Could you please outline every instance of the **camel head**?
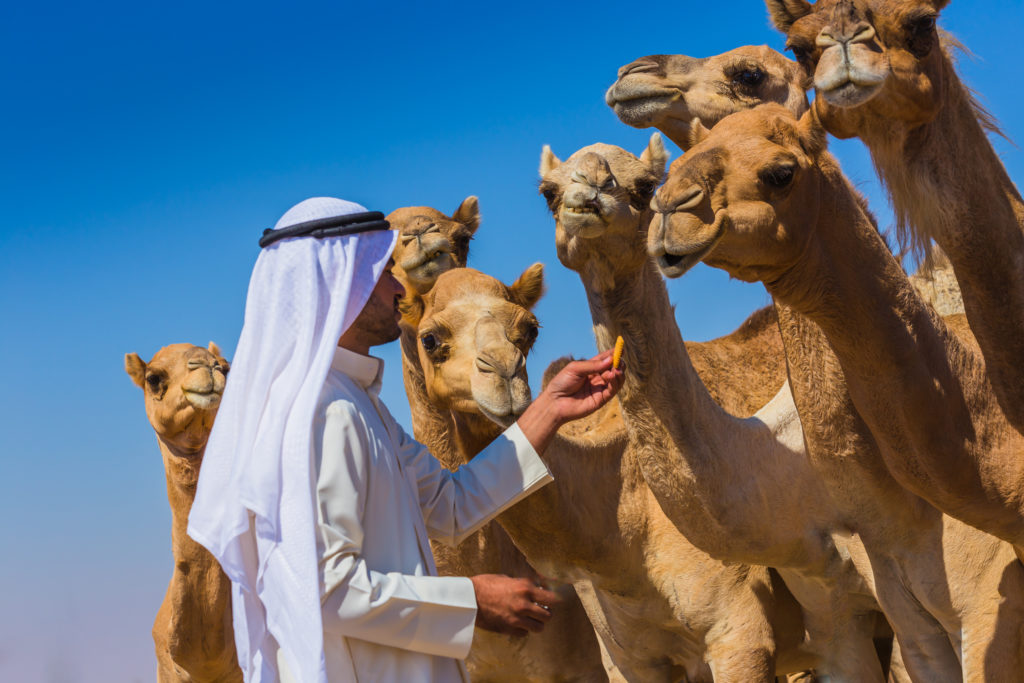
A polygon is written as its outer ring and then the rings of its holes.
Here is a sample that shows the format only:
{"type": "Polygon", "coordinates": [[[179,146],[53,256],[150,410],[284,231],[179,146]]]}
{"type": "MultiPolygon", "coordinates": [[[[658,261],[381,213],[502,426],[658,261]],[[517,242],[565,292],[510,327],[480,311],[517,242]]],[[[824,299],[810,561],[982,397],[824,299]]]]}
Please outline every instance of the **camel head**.
{"type": "Polygon", "coordinates": [[[125,369],[136,385],[143,389],[147,416],[160,441],[167,445],[173,455],[188,458],[197,458],[203,454],[224,389],[229,363],[223,358],[217,345],[211,342],[206,349],[186,343],[168,345],[159,350],[149,362],[145,362],[135,353],[125,354],[125,369]]]}
{"type": "Polygon", "coordinates": [[[656,213],[649,231],[648,250],[664,275],[677,278],[701,260],[741,280],[773,282],[797,261],[807,244],[819,209],[821,184],[817,163],[826,146],[826,136],[812,109],[798,120],[788,109],[773,103],[726,117],[710,131],[694,122],[693,149],[672,164],[666,183],[659,189],[652,204],[656,213]]]}
{"type": "Polygon", "coordinates": [[[814,103],[821,120],[828,130],[839,137],[861,136],[870,125],[874,130],[885,131],[896,121],[912,127],[931,121],[938,111],[943,93],[944,58],[935,19],[949,0],[818,0],[814,5],[804,0],[766,0],[773,21],[778,29],[788,35],[787,48],[792,50],[799,64],[813,80],[818,96],[814,103]]]}
{"type": "Polygon", "coordinates": [[[692,119],[699,118],[704,125],[710,127],[729,114],[768,102],[776,102],[789,108],[798,116],[808,108],[806,93],[809,81],[799,65],[767,46],[744,46],[708,58],[695,58],[682,55],[654,55],[643,57],[620,68],[617,80],[606,93],[606,102],[624,123],[637,128],[655,127],[685,150],[688,144],[687,136],[692,119]]]}
{"type": "Polygon", "coordinates": [[[432,286],[439,275],[452,268],[465,266],[468,258],[469,243],[480,224],[480,216],[477,196],[467,197],[451,217],[429,207],[406,207],[397,209],[388,215],[387,219],[393,228],[399,232],[399,237],[394,253],[395,265],[393,272],[408,292],[414,292],[419,295],[425,294],[432,286]]]}
{"type": "Polygon", "coordinates": [[[527,378],[525,359],[537,336],[538,323],[531,310],[543,294],[543,265],[534,263],[512,284],[507,286],[496,279],[470,268],[459,268],[443,273],[425,297],[422,318],[417,321],[418,350],[429,400],[440,408],[468,419],[471,424],[481,415],[503,427],[510,426],[532,401],[527,378]]]}
{"type": "Polygon", "coordinates": [[[556,245],[559,259],[565,266],[589,277],[599,286],[612,288],[618,273],[635,271],[647,257],[643,248],[645,232],[651,215],[650,201],[663,177],[668,154],[658,133],[653,133],[647,147],[639,158],[618,147],[599,143],[581,149],[562,163],[546,145],[542,151],[540,192],[545,198],[556,222],[556,245]]]}

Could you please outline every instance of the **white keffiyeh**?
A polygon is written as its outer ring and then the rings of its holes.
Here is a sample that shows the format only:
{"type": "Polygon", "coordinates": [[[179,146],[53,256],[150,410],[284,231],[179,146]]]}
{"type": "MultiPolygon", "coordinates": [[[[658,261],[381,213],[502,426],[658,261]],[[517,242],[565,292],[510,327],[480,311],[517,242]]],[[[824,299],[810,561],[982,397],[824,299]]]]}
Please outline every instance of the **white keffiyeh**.
{"type": "MultiPolygon", "coordinates": [[[[361,311],[386,266],[396,240],[396,231],[381,230],[328,238],[299,237],[281,240],[262,250],[253,271],[247,296],[244,324],[219,412],[205,452],[196,496],[189,519],[188,534],[212,552],[233,583],[234,632],[240,663],[247,682],[274,683],[278,680],[276,656],[279,645],[294,675],[302,682],[326,683],[315,529],[315,478],[312,443],[312,418],[339,339],[361,311]]],[[[316,219],[367,212],[361,205],[334,198],[311,198],[290,209],[275,225],[275,230],[316,219]]]]}

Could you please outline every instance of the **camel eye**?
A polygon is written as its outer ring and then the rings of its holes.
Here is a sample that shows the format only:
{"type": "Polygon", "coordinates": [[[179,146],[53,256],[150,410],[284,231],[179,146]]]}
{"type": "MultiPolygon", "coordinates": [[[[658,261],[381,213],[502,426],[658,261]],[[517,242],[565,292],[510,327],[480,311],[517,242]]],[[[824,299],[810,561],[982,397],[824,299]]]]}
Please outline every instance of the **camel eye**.
{"type": "Polygon", "coordinates": [[[426,334],[421,337],[421,343],[425,351],[430,352],[434,351],[437,347],[437,342],[436,337],[432,334],[426,334]]]}
{"type": "Polygon", "coordinates": [[[926,56],[931,50],[934,42],[935,20],[935,15],[923,15],[908,22],[905,28],[908,38],[907,37],[908,50],[918,58],[926,56]]]}
{"type": "Polygon", "coordinates": [[[530,325],[527,329],[524,335],[524,340],[527,345],[532,345],[536,341],[538,334],[538,327],[535,325],[530,325]]]}
{"type": "Polygon", "coordinates": [[[810,59],[810,50],[800,44],[789,44],[785,47],[792,52],[795,60],[802,65],[806,66],[810,59]]]}
{"type": "Polygon", "coordinates": [[[765,73],[758,69],[745,69],[735,74],[732,79],[734,83],[740,86],[750,88],[754,88],[760,85],[765,80],[765,73]]]}
{"type": "Polygon", "coordinates": [[[544,197],[550,208],[553,207],[557,196],[557,189],[554,185],[547,183],[542,183],[539,189],[540,192],[544,197]]]}
{"type": "Polygon", "coordinates": [[[150,390],[154,393],[161,393],[164,380],[162,375],[155,373],[147,375],[145,381],[150,390]]]}
{"type": "Polygon", "coordinates": [[[795,170],[793,166],[787,165],[768,168],[763,170],[759,174],[759,178],[762,183],[770,188],[779,189],[787,187],[791,182],[794,176],[795,170]]]}
{"type": "Polygon", "coordinates": [[[615,177],[611,177],[602,185],[601,190],[607,192],[612,190],[617,187],[617,183],[615,177]]]}

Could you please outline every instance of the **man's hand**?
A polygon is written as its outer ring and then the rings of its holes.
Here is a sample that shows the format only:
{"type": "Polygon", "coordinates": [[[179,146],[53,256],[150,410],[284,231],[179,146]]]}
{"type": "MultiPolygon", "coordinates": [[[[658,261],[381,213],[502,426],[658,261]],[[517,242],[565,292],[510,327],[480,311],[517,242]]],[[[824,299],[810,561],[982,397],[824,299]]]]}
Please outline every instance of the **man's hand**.
{"type": "Polygon", "coordinates": [[[485,574],[469,577],[474,586],[478,607],[476,625],[482,629],[515,636],[525,636],[529,632],[539,633],[551,616],[550,606],[560,602],[560,598],[554,593],[526,578],[513,578],[503,575],[485,574]]]}
{"type": "Polygon", "coordinates": [[[620,389],[624,380],[623,370],[612,368],[612,350],[601,353],[589,360],[570,362],[550,381],[545,389],[517,420],[519,427],[538,453],[543,453],[552,436],[563,424],[592,413],[610,400],[620,389]]]}
{"type": "Polygon", "coordinates": [[[612,368],[612,351],[608,350],[599,354],[590,360],[570,362],[550,381],[542,394],[550,394],[557,417],[562,423],[571,421],[587,415],[597,410],[614,396],[622,385],[624,378],[622,370],[612,368]]]}

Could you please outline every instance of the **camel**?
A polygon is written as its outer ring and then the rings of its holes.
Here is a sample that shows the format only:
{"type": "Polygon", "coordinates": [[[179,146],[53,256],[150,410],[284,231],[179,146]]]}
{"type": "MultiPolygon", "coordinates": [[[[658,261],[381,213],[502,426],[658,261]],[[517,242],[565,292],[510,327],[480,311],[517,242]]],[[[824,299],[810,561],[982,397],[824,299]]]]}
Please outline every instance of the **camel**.
{"type": "Polygon", "coordinates": [[[229,366],[216,344],[211,342],[207,349],[189,344],[173,344],[160,349],[147,364],[135,353],[125,355],[125,369],[134,382],[144,391],[146,414],[156,434],[163,460],[172,518],[172,549],[175,565],[167,592],[157,614],[153,630],[160,683],[241,683],[243,677],[238,662],[232,629],[231,584],[214,557],[186,534],[188,514],[194,499],[202,458],[223,391],[229,366]]]}
{"type": "Polygon", "coordinates": [[[769,104],[726,117],[710,131],[694,121],[689,154],[677,162],[656,197],[648,247],[665,275],[679,276],[700,259],[742,280],[763,282],[776,301],[794,395],[814,465],[846,485],[836,504],[865,510],[853,521],[869,557],[878,597],[897,634],[908,671],[917,680],[1012,680],[1024,663],[1019,625],[1024,605],[1024,571],[1009,545],[900,492],[884,465],[914,447],[914,430],[932,430],[931,447],[949,452],[965,445],[944,443],[946,439],[977,439],[966,448],[983,456],[988,449],[1013,448],[1019,436],[1003,419],[969,338],[962,342],[950,328],[970,336],[964,321],[953,316],[949,327],[923,302],[882,239],[864,203],[825,150],[825,134],[812,110],[800,119],[779,105],[769,104]],[[974,432],[969,436],[962,430],[965,421],[974,432]]]}
{"type": "MultiPolygon", "coordinates": [[[[740,344],[728,363],[707,365],[699,345],[682,341],[664,284],[647,254],[646,239],[650,198],[668,159],[657,132],[640,159],[613,145],[594,144],[561,161],[546,147],[541,161],[541,189],[556,219],[556,246],[561,263],[580,274],[589,302],[599,349],[610,348],[617,335],[625,337],[626,382],[619,396],[631,443],[646,481],[670,519],[691,542],[717,559],[776,567],[804,609],[806,622],[824,660],[818,670],[842,680],[881,680],[883,674],[870,642],[879,608],[851,557],[863,554],[856,539],[842,538],[848,531],[837,516],[821,477],[807,464],[799,420],[787,385],[774,398],[759,396],[747,407],[722,399],[757,384],[756,374],[768,361],[784,363],[785,357],[772,308],[754,315],[772,323],[757,346],[740,344]],[[738,419],[731,414],[747,415],[764,406],[752,419],[738,419]]],[[[747,324],[731,336],[744,338],[747,324]]]]}
{"type": "MultiPolygon", "coordinates": [[[[430,207],[404,207],[394,211],[386,218],[400,234],[394,255],[395,265],[393,272],[408,291],[402,302],[403,317],[401,343],[404,381],[411,410],[414,436],[428,447],[446,468],[455,469],[462,463],[445,423],[431,406],[425,388],[417,350],[418,342],[415,327],[409,320],[421,317],[422,295],[427,293],[442,272],[466,265],[470,240],[480,224],[478,198],[470,195],[450,217],[430,207]]],[[[605,681],[608,677],[594,630],[571,585],[557,588],[564,600],[543,633],[518,638],[476,629],[472,648],[466,663],[474,681],[558,680],[605,681]]],[[[493,573],[542,579],[497,522],[490,522],[456,548],[439,543],[432,543],[437,568],[442,575],[463,576],[493,573]]]]}
{"type": "MultiPolygon", "coordinates": [[[[728,114],[769,102],[780,103],[799,117],[809,108],[805,92],[812,82],[798,64],[766,46],[743,46],[715,56],[700,59],[682,55],[654,55],[640,58],[620,68],[618,80],[608,90],[605,100],[623,122],[638,128],[654,127],[685,151],[689,146],[690,124],[697,117],[704,126],[711,127],[728,114]]],[[[943,315],[963,312],[963,300],[948,257],[932,242],[920,267],[911,278],[919,292],[943,315]]]]}
{"type": "Polygon", "coordinates": [[[654,55],[642,57],[620,68],[616,82],[608,89],[605,98],[621,121],[636,128],[655,127],[685,151],[691,122],[695,117],[710,126],[732,112],[753,107],[764,102],[778,102],[799,115],[809,107],[805,93],[810,81],[799,66],[768,46],[743,46],[713,57],[695,58],[683,55],[654,55]]]}
{"type": "MultiPolygon", "coordinates": [[[[782,585],[764,568],[718,562],[692,546],[664,515],[640,474],[635,457],[627,448],[625,429],[614,400],[592,418],[564,426],[543,454],[556,480],[500,515],[499,521],[534,565],[545,574],[575,584],[613,662],[628,681],[771,681],[778,672],[802,671],[814,663],[799,647],[804,635],[799,609],[782,585]]],[[[538,323],[530,311],[542,293],[542,267],[537,263],[509,287],[473,269],[455,269],[442,274],[424,299],[423,316],[418,322],[419,354],[431,405],[448,423],[461,457],[468,460],[512,422],[531,401],[524,360],[536,338],[538,323]]]]}
{"type": "MultiPolygon", "coordinates": [[[[959,45],[936,29],[936,19],[949,0],[820,0],[813,5],[804,0],[766,0],[773,22],[788,38],[788,45],[816,87],[815,109],[826,129],[839,138],[860,137],[868,147],[880,178],[887,188],[904,241],[922,248],[933,238],[948,256],[963,294],[965,312],[986,362],[986,371],[1004,414],[1018,431],[1024,431],[1024,202],[985,134],[998,131],[994,121],[959,80],[950,53],[959,45]]],[[[898,467],[893,470],[900,481],[951,514],[956,499],[974,495],[942,462],[932,461],[931,470],[946,470],[950,477],[929,477],[926,488],[920,477],[903,476],[898,467]]]]}

